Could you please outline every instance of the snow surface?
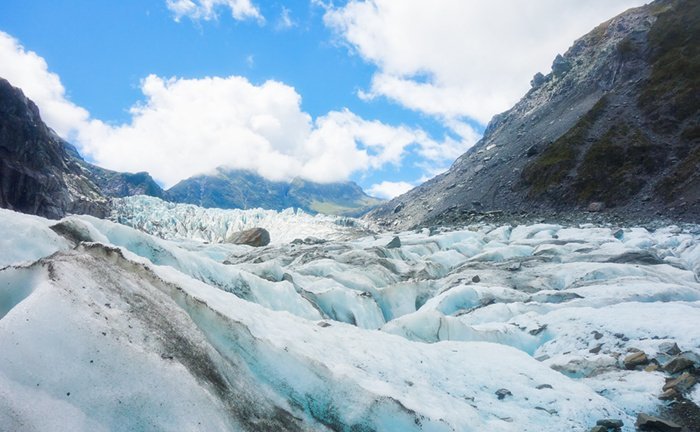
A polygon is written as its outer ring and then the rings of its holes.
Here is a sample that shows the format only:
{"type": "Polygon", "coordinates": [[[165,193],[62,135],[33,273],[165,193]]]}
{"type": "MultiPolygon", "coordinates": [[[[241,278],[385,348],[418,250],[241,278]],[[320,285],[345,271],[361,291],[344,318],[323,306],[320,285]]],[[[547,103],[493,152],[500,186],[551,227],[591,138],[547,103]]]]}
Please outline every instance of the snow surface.
{"type": "MultiPolygon", "coordinates": [[[[11,430],[251,430],[534,431],[588,430],[600,418],[620,418],[631,432],[637,412],[658,413],[664,373],[623,369],[622,358],[635,348],[662,360],[661,343],[674,341],[685,351],[700,355],[700,234],[696,227],[669,227],[653,231],[640,228],[481,225],[432,234],[429,230],[399,233],[401,248],[386,248],[396,232],[357,238],[360,227],[319,224],[339,240],[317,244],[281,242],[265,248],[203,243],[227,236],[234,219],[227,212],[194,209],[190,217],[178,207],[168,217],[167,204],[156,203],[159,209],[131,219],[137,227],[170,240],[162,239],[123,225],[86,216],[69,216],[53,231],[54,221],[1,211],[3,245],[0,278],[0,425],[11,430]],[[502,388],[511,392],[501,400],[496,393],[502,388]],[[157,225],[146,221],[156,213],[157,225]]],[[[296,226],[291,213],[265,215],[270,227],[289,227],[288,238],[314,235],[313,224],[296,226]]],[[[137,198],[129,205],[149,205],[150,199],[137,198]]],[[[698,402],[697,387],[687,397],[698,402]]]]}

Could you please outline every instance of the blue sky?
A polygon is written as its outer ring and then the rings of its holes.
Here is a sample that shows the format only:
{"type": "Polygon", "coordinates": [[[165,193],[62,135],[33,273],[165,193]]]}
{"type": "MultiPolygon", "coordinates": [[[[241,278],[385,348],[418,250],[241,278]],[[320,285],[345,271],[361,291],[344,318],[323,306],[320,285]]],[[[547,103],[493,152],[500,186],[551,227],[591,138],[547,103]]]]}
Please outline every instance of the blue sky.
{"type": "Polygon", "coordinates": [[[88,159],[110,168],[129,171],[148,170],[166,187],[184,177],[223,165],[256,170],[267,177],[281,179],[299,175],[319,181],[354,180],[377,195],[392,196],[448,167],[455,157],[475,143],[491,115],[508,108],[526,91],[532,73],[547,72],[554,56],[599,22],[641,2],[629,0],[580,2],[543,0],[527,7],[513,0],[491,2],[448,1],[438,4],[425,0],[398,2],[383,0],[326,3],[319,1],[191,0],[133,0],[111,1],[77,0],[4,0],[0,6],[0,31],[5,40],[0,53],[0,73],[37,102],[47,123],[75,144],[88,159]],[[487,22],[497,16],[502,25],[487,22]],[[510,3],[510,12],[500,11],[510,3]]]}

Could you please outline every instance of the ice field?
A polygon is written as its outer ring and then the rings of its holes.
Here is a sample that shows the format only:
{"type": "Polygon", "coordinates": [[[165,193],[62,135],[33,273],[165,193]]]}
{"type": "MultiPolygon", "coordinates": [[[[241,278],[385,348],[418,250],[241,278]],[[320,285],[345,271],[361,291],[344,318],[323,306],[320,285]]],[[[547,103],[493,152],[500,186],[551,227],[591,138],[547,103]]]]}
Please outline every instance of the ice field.
{"type": "MultiPolygon", "coordinates": [[[[114,218],[143,230],[86,216],[71,216],[59,222],[0,209],[0,425],[10,430],[183,430],[586,431],[603,418],[622,419],[625,431],[633,431],[637,412],[658,413],[665,402],[658,399],[670,374],[662,368],[627,368],[623,360],[637,349],[662,366],[675,356],[667,348],[674,343],[697,366],[700,360],[700,229],[694,226],[655,229],[553,225],[465,227],[455,230],[367,234],[357,221],[287,212],[205,210],[137,198],[125,202],[114,218]],[[260,225],[271,231],[272,245],[262,249],[221,243],[232,231],[260,225]]],[[[683,389],[685,397],[700,403],[700,391],[694,386],[683,389]]]]}

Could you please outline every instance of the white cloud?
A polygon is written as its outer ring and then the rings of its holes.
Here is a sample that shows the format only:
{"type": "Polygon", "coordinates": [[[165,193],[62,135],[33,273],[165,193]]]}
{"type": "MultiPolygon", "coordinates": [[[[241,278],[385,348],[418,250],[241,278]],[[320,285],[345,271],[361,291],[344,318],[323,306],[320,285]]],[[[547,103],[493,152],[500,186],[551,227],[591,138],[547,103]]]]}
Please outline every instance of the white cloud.
{"type": "Polygon", "coordinates": [[[251,19],[257,20],[259,22],[264,22],[264,18],[257,7],[249,0],[166,0],[166,4],[168,8],[174,15],[175,21],[180,21],[184,16],[194,20],[212,20],[218,18],[218,8],[228,8],[233,18],[240,21],[251,19]]]}
{"type": "Polygon", "coordinates": [[[373,185],[368,189],[368,193],[372,196],[376,197],[381,198],[391,199],[404,193],[414,188],[414,185],[407,182],[400,181],[400,182],[383,181],[383,182],[373,185]]]}
{"type": "Polygon", "coordinates": [[[84,124],[90,116],[86,110],[77,106],[66,99],[64,88],[56,74],[49,72],[48,67],[44,59],[33,52],[25,50],[16,39],[7,34],[0,31],[0,77],[7,79],[11,84],[22,89],[26,96],[32,100],[40,107],[42,118],[60,135],[67,138],[73,137],[79,125],[84,124]]]}
{"type": "Polygon", "coordinates": [[[282,5],[282,9],[276,25],[276,29],[281,31],[283,30],[287,30],[295,26],[296,26],[296,22],[292,18],[290,9],[287,8],[282,5]]]}
{"type": "Polygon", "coordinates": [[[366,120],[347,110],[334,111],[314,119],[301,109],[301,97],[294,88],[274,80],[257,85],[240,76],[202,78],[198,79],[166,78],[150,75],[140,83],[144,99],[130,109],[131,121],[120,125],[111,125],[90,117],[87,111],[68,101],[58,76],[49,71],[45,61],[35,53],[26,51],[9,35],[0,32],[0,76],[8,78],[13,85],[23,88],[28,97],[36,101],[46,122],[63,136],[70,136],[81,152],[100,166],[120,171],[148,171],[167,187],[184,178],[223,166],[253,170],[270,179],[279,180],[300,176],[318,182],[346,180],[354,173],[380,169],[388,164],[398,166],[410,150],[427,160],[439,162],[455,157],[473,141],[448,139],[441,143],[433,140],[421,129],[387,125],[379,121],[366,120]]]}
{"type": "Polygon", "coordinates": [[[445,0],[438,2],[430,0],[350,0],[346,5],[335,8],[326,4],[325,23],[339,33],[363,58],[378,67],[368,90],[359,93],[362,98],[386,97],[408,108],[442,118],[470,117],[484,124],[495,114],[509,108],[527,91],[531,77],[538,71],[547,72],[556,54],[564,52],[575,39],[590,31],[593,27],[630,7],[643,4],[646,0],[543,0],[533,1],[511,0],[478,1],[474,0],[445,0]]]}

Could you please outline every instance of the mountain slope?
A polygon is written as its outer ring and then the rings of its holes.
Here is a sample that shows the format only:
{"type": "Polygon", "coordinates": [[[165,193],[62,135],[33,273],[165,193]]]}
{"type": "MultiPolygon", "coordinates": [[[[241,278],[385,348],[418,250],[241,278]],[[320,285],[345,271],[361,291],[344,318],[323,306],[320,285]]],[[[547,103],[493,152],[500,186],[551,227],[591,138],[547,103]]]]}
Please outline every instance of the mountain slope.
{"type": "Polygon", "coordinates": [[[626,12],[601,25],[579,40],[562,56],[556,56],[550,75],[535,75],[531,89],[512,109],[493,118],[479,143],[458,159],[448,171],[371,212],[368,216],[383,225],[406,227],[423,224],[460,222],[491,211],[542,216],[605,208],[608,212],[624,216],[665,216],[681,220],[692,220],[700,214],[700,58],[700,4],[687,0],[662,0],[626,12]]]}
{"type": "Polygon", "coordinates": [[[75,147],[69,143],[63,141],[62,144],[71,157],[72,156],[83,169],[85,174],[95,185],[99,187],[103,194],[109,197],[121,198],[126,196],[143,195],[164,198],[165,192],[147,172],[131,173],[113,171],[92,164],[84,160],[75,147]]]}
{"type": "Polygon", "coordinates": [[[301,209],[307,212],[350,216],[362,214],[382,201],[367,195],[358,185],[352,182],[322,184],[296,179],[289,183],[270,181],[251,171],[219,168],[214,174],[197,176],[181,181],[167,191],[167,198],[175,202],[193,204],[208,208],[238,209],[261,208],[275,210],[281,210],[292,207],[301,209]]]}
{"type": "Polygon", "coordinates": [[[78,162],[65,147],[63,141],[42,122],[37,106],[23,95],[21,90],[14,87],[7,81],[0,78],[0,207],[7,208],[52,218],[61,218],[67,213],[84,213],[104,217],[108,212],[108,200],[102,193],[99,187],[88,178],[78,162]]]}

